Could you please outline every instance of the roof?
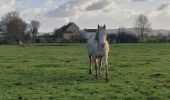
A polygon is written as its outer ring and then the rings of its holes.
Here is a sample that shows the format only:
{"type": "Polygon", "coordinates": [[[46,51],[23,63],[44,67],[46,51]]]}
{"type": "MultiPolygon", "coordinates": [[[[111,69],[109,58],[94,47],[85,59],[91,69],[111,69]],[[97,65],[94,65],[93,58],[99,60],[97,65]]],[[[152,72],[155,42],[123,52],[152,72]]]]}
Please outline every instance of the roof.
{"type": "Polygon", "coordinates": [[[98,30],[96,29],[84,29],[84,31],[89,32],[96,32],[98,30]]]}
{"type": "Polygon", "coordinates": [[[71,22],[69,23],[68,24],[63,26],[60,28],[58,29],[61,30],[63,32],[64,32],[72,25],[77,26],[75,27],[79,27],[74,23],[71,22]]]}
{"type": "Polygon", "coordinates": [[[65,30],[73,24],[74,23],[68,23],[68,24],[61,27],[61,28],[59,29],[64,31],[65,30]]]}

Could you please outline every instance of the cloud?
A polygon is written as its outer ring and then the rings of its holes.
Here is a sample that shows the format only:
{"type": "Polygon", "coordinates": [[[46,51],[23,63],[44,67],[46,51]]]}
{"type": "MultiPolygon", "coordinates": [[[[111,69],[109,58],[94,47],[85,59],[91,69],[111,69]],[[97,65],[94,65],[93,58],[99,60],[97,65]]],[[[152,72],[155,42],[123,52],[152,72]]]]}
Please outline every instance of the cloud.
{"type": "Polygon", "coordinates": [[[169,7],[170,7],[170,4],[168,3],[164,4],[163,4],[159,6],[156,10],[160,11],[165,9],[169,7]]]}
{"type": "Polygon", "coordinates": [[[61,1],[62,0],[44,0],[44,4],[46,4],[44,6],[50,9],[53,8],[53,9],[59,5],[61,1]]]}
{"type": "Polygon", "coordinates": [[[169,29],[169,23],[167,22],[170,22],[170,11],[169,13],[170,9],[170,4],[168,3],[164,4],[161,4],[160,6],[153,10],[145,14],[149,15],[148,16],[151,22],[153,27],[158,29],[162,28],[163,29],[169,29]]]}
{"type": "Polygon", "coordinates": [[[108,29],[109,28],[117,28],[121,26],[128,27],[133,27],[133,23],[138,14],[142,13],[147,15],[151,22],[153,26],[153,28],[168,28],[170,20],[170,2],[163,2],[163,5],[161,0],[156,1],[154,0],[0,0],[0,17],[3,14],[7,13],[7,12],[16,10],[20,12],[20,16],[28,23],[32,20],[37,20],[41,22],[40,32],[44,31],[49,32],[54,30],[54,28],[58,28],[65,24],[66,24],[70,21],[74,22],[81,28],[96,28],[97,23],[98,24],[102,24],[100,25],[106,24],[108,29]],[[143,7],[140,12],[139,12],[138,8],[143,7]],[[153,7],[145,7],[149,5],[153,7]],[[135,4],[133,3],[131,2],[136,2],[135,4]],[[154,7],[159,6],[156,8],[154,7]],[[136,5],[137,2],[138,5],[136,5]]]}
{"type": "MultiPolygon", "coordinates": [[[[109,12],[106,12],[101,9],[95,10],[93,10],[87,11],[80,15],[78,19],[74,20],[73,21],[77,23],[80,27],[81,28],[85,28],[83,27],[90,28],[96,28],[97,23],[98,24],[102,24],[100,25],[106,24],[107,26],[107,28],[118,28],[120,26],[126,26],[124,27],[128,26],[129,27],[133,25],[133,21],[134,19],[138,14],[138,13],[132,10],[125,9],[121,7],[118,7],[114,8],[114,10],[109,10],[109,12]]],[[[114,6],[118,6],[118,4],[117,4],[114,6]]]]}
{"type": "Polygon", "coordinates": [[[46,0],[46,3],[50,5],[51,4],[55,1],[53,0],[46,0]]]}
{"type": "Polygon", "coordinates": [[[79,14],[83,11],[84,11],[86,7],[92,3],[92,2],[96,0],[72,0],[68,2],[62,5],[61,5],[55,9],[54,10],[50,10],[46,15],[46,16],[51,17],[70,17],[75,16],[79,14]]]}
{"type": "Polygon", "coordinates": [[[51,17],[69,17],[78,16],[82,14],[82,13],[86,13],[88,11],[101,10],[106,12],[109,11],[114,10],[115,6],[116,8],[115,0],[70,0],[70,1],[62,5],[61,5],[55,9],[54,10],[50,10],[46,15],[46,16],[51,17]]]}
{"type": "Polygon", "coordinates": [[[114,0],[100,0],[102,1],[95,2],[90,5],[85,9],[87,10],[91,10],[89,11],[94,10],[98,10],[109,9],[114,8],[115,4],[116,5],[114,0]]]}
{"type": "Polygon", "coordinates": [[[26,20],[27,21],[33,20],[33,19],[37,20],[41,20],[44,16],[45,12],[46,14],[47,9],[43,8],[45,9],[37,8],[33,8],[29,9],[26,9],[18,11],[20,12],[20,16],[26,20]]]}
{"type": "Polygon", "coordinates": [[[151,1],[153,0],[129,0],[132,2],[144,2],[151,1]]]}
{"type": "Polygon", "coordinates": [[[53,10],[51,10],[46,13],[46,17],[49,18],[65,18],[66,21],[64,22],[72,21],[76,23],[82,28],[86,26],[91,27],[95,26],[98,24],[104,24],[104,23],[111,26],[118,26],[116,25],[127,26],[125,25],[131,26],[132,22],[128,19],[131,19],[139,13],[133,12],[135,11],[125,9],[120,6],[116,1],[117,0],[72,0],[60,6],[53,10]]]}
{"type": "MultiPolygon", "coordinates": [[[[47,18],[51,18],[55,19],[55,17],[57,22],[59,18],[60,19],[65,20],[64,23],[71,21],[75,22],[80,28],[89,27],[96,27],[97,24],[105,24],[109,26],[107,27],[116,27],[116,29],[118,25],[123,26],[132,26],[133,22],[132,22],[135,17],[138,13],[132,10],[129,10],[122,7],[121,6],[116,0],[71,0],[66,3],[62,5],[59,6],[53,10],[49,10],[45,15],[47,18]]],[[[61,26],[63,25],[62,23],[61,26]]]]}
{"type": "Polygon", "coordinates": [[[0,4],[0,11],[2,11],[8,8],[8,6],[3,4],[0,4]]]}
{"type": "Polygon", "coordinates": [[[14,9],[15,3],[17,1],[13,0],[1,0],[0,3],[0,10],[1,14],[3,14],[14,9]]]}

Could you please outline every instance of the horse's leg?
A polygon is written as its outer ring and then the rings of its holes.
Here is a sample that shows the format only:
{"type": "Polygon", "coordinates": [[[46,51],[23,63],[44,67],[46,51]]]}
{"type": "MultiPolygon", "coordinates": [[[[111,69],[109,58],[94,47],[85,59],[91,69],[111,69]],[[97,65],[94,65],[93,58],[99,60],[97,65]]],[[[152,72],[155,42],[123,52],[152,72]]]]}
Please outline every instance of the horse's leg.
{"type": "Polygon", "coordinates": [[[107,83],[109,81],[108,68],[108,62],[105,66],[106,70],[106,79],[105,79],[107,83]]]}
{"type": "Polygon", "coordinates": [[[92,58],[89,54],[89,61],[90,65],[89,70],[89,74],[92,74],[92,58]]]}
{"type": "Polygon", "coordinates": [[[96,75],[96,79],[98,79],[98,66],[97,59],[96,58],[92,58],[94,59],[95,67],[96,75]]]}
{"type": "Polygon", "coordinates": [[[105,59],[105,67],[106,73],[105,71],[106,78],[105,79],[107,83],[109,81],[108,68],[108,56],[106,56],[105,59]]]}
{"type": "Polygon", "coordinates": [[[99,60],[99,73],[100,75],[102,64],[102,56],[99,60]]]}

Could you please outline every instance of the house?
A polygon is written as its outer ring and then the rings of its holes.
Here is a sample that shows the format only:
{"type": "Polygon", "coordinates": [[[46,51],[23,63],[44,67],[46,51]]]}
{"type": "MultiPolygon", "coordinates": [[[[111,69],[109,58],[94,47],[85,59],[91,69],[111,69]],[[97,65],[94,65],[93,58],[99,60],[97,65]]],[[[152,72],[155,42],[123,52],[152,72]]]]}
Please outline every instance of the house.
{"type": "Polygon", "coordinates": [[[78,41],[80,38],[80,31],[78,26],[74,23],[71,22],[69,23],[68,24],[63,26],[55,31],[54,34],[56,37],[57,38],[63,40],[65,42],[71,42],[78,41]]]}

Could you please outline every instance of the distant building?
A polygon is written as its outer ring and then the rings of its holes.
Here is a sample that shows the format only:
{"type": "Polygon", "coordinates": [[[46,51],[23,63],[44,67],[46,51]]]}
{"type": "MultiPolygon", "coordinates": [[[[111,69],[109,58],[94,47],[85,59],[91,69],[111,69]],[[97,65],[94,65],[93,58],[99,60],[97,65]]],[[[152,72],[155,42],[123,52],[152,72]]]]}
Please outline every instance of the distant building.
{"type": "Polygon", "coordinates": [[[85,39],[87,39],[92,36],[96,34],[97,29],[84,29],[83,35],[85,39]]]}
{"type": "Polygon", "coordinates": [[[63,42],[72,42],[76,41],[80,39],[80,30],[78,26],[74,23],[71,22],[69,23],[66,25],[65,25],[58,29],[54,32],[54,36],[56,36],[56,38],[63,40],[65,41],[63,42]]]}
{"type": "MultiPolygon", "coordinates": [[[[84,29],[83,35],[86,40],[90,37],[95,35],[97,31],[97,29],[84,29]]],[[[115,40],[115,34],[111,34],[112,30],[108,30],[110,29],[106,30],[107,38],[107,39],[109,42],[109,43],[114,40],[115,40]]]]}
{"type": "MultiPolygon", "coordinates": [[[[90,36],[96,35],[95,34],[97,31],[97,29],[84,29],[84,30],[83,34],[84,32],[84,37],[87,38],[90,36]]],[[[106,33],[107,35],[115,33],[116,32],[112,29],[106,29],[106,33]]]]}

